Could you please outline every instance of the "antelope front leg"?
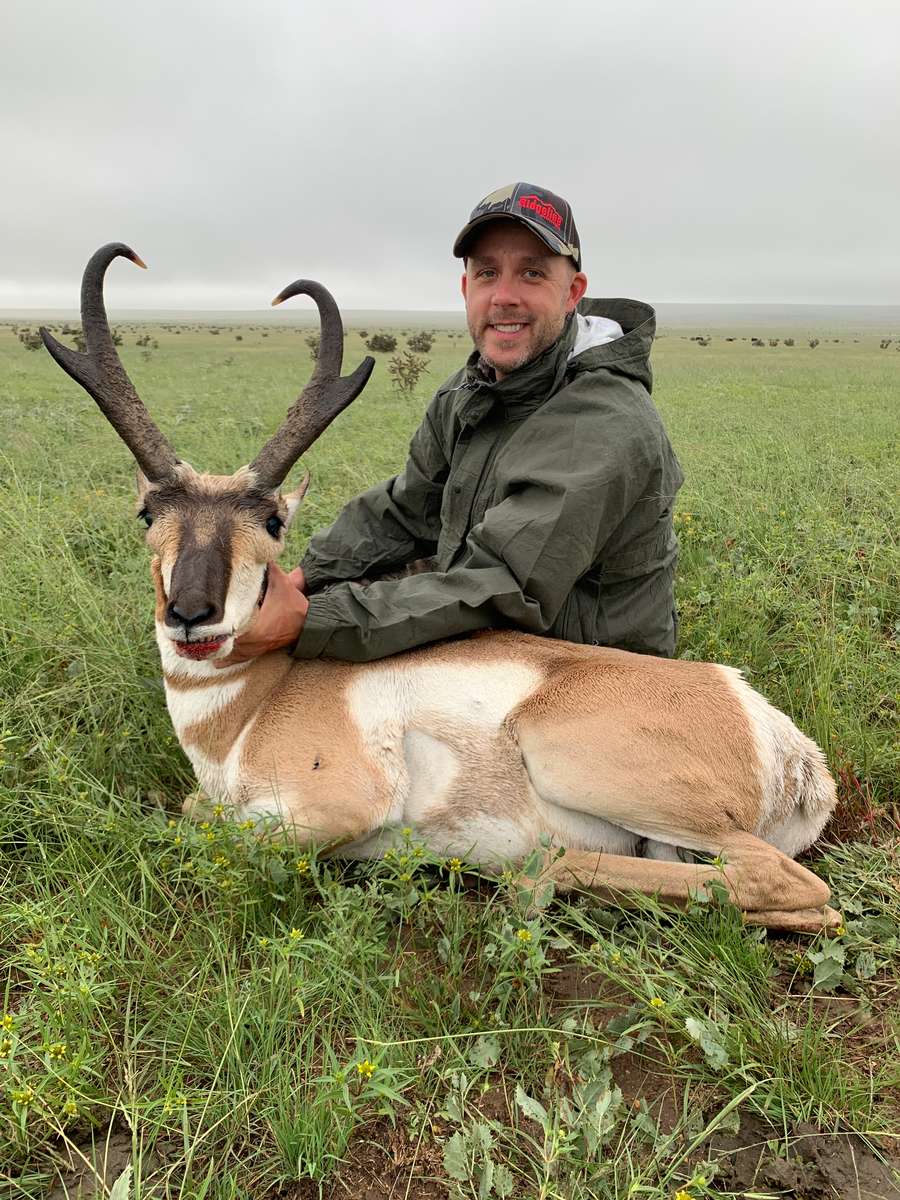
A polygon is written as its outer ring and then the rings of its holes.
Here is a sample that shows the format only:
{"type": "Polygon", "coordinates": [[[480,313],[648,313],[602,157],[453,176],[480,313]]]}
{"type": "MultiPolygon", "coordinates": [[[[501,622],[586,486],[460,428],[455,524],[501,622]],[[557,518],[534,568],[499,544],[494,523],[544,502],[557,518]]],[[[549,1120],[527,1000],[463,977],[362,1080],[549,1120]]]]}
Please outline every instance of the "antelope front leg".
{"type": "Polygon", "coordinates": [[[721,865],[675,863],[583,851],[569,851],[547,864],[543,879],[552,879],[561,892],[580,887],[622,904],[624,892],[637,892],[675,903],[685,903],[714,881],[725,885],[733,902],[746,912],[749,923],[813,933],[839,925],[841,916],[826,905],[831,893],[827,885],[811,872],[764,841],[744,832],[729,835],[720,845],[709,849],[720,857],[721,865]]]}
{"type": "Polygon", "coordinates": [[[184,797],[181,806],[181,810],[183,815],[192,819],[196,819],[207,816],[212,812],[213,802],[206,792],[199,788],[184,797]]]}

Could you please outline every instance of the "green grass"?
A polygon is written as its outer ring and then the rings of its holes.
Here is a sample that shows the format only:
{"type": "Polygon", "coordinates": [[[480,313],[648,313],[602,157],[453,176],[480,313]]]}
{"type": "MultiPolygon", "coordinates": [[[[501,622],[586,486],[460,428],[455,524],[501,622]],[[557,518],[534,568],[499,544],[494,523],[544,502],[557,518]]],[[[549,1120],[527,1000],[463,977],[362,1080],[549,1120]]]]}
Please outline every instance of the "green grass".
{"type": "MultiPolygon", "coordinates": [[[[396,1195],[595,1197],[732,1195],[713,1140],[740,1120],[761,1122],[777,1156],[804,1121],[828,1135],[856,1131],[880,1154],[897,1126],[900,881],[896,855],[897,701],[896,399],[900,361],[871,337],[761,350],[717,336],[707,348],[670,333],[655,350],[656,397],[688,476],[679,499],[681,654],[744,666],[752,682],[825,747],[843,795],[838,839],[817,858],[846,916],[842,936],[808,943],[747,930],[727,906],[673,914],[648,901],[629,913],[598,909],[588,897],[530,912],[510,886],[481,883],[408,848],[390,861],[349,868],[318,862],[218,815],[205,827],[182,820],[177,806],[193,780],[167,721],[152,633],[152,588],[133,503],[133,465],[91,401],[42,353],[29,353],[0,325],[0,406],[5,436],[0,458],[0,945],[2,949],[0,1057],[0,1195],[46,1197],[70,1147],[86,1148],[111,1128],[133,1143],[134,1195],[199,1198],[327,1195],[381,1139],[396,1147],[396,1195]]],[[[211,471],[231,470],[252,457],[309,374],[305,330],[152,329],[160,348],[141,352],[127,329],[122,354],[146,403],[186,459],[211,471]]],[[[463,359],[467,339],[441,333],[431,355],[431,375],[411,398],[391,394],[383,355],[368,391],[307,456],[314,482],[291,537],[290,559],[348,496],[397,469],[430,390],[463,359]]],[[[347,368],[364,354],[361,337],[348,333],[347,368]]]]}

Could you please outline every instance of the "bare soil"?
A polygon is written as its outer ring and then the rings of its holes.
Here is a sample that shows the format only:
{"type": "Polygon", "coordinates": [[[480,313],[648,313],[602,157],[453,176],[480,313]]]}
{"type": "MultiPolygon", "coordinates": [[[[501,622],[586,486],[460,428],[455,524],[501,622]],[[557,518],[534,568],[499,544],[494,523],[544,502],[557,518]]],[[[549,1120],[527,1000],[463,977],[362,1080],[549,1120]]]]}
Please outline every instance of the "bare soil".
{"type": "Polygon", "coordinates": [[[773,1156],[767,1141],[772,1132],[758,1120],[745,1115],[737,1135],[715,1135],[704,1149],[704,1156],[721,1158],[715,1185],[738,1193],[771,1192],[785,1200],[900,1200],[900,1160],[895,1160],[893,1170],[854,1135],[825,1135],[809,1125],[798,1125],[786,1157],[773,1156]]]}

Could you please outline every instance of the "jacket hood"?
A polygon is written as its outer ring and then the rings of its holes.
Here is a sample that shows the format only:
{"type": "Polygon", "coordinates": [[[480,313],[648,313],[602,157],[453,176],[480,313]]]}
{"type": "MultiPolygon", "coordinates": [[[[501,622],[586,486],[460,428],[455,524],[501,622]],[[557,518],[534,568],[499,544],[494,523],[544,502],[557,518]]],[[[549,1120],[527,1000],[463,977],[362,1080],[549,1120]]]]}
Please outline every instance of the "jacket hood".
{"type": "Polygon", "coordinates": [[[643,302],[621,298],[596,299],[585,298],[579,303],[577,311],[583,318],[600,317],[618,323],[622,330],[622,336],[610,340],[604,333],[604,327],[600,326],[596,342],[572,357],[568,364],[569,374],[605,368],[638,381],[650,391],[652,386],[652,375],[649,358],[656,327],[655,309],[643,302]]]}

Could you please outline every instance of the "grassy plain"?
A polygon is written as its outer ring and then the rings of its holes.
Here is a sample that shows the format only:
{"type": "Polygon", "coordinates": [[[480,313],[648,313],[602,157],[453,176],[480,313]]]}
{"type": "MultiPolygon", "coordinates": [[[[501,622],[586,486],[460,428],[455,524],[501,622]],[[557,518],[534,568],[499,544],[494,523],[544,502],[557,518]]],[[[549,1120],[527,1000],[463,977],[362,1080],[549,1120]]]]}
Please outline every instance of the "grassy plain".
{"type": "MultiPolygon", "coordinates": [[[[842,813],[815,859],[847,918],[841,936],[807,942],[746,930],[727,906],[674,914],[648,902],[636,913],[599,910],[588,897],[530,912],[511,887],[490,885],[409,849],[389,862],[347,869],[262,840],[221,813],[206,828],[181,820],[178,803],[193,781],[167,721],[152,632],[152,585],[133,509],[131,459],[91,402],[42,352],[30,353],[0,324],[0,881],[0,1196],[64,1196],[88,1161],[107,1156],[107,1184],[131,1161],[133,1196],[199,1198],[353,1196],[673,1197],[895,1195],[899,1088],[900,875],[897,856],[898,642],[896,517],[899,355],[870,334],[762,348],[718,330],[707,347],[672,329],[656,343],[656,398],[688,475],[679,499],[681,654],[733,663],[823,745],[840,784],[842,813]]],[[[143,398],[185,458],[212,471],[229,471],[252,457],[308,374],[307,329],[123,325],[122,355],[143,398]]],[[[464,358],[469,343],[456,331],[438,333],[427,377],[412,397],[391,393],[383,355],[370,388],[306,456],[314,482],[291,536],[290,560],[351,494],[397,469],[430,390],[464,358]]],[[[365,352],[357,329],[346,337],[348,368],[365,352]]]]}

